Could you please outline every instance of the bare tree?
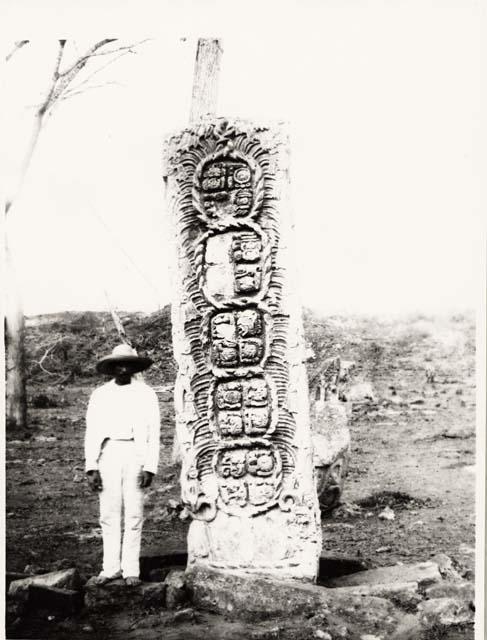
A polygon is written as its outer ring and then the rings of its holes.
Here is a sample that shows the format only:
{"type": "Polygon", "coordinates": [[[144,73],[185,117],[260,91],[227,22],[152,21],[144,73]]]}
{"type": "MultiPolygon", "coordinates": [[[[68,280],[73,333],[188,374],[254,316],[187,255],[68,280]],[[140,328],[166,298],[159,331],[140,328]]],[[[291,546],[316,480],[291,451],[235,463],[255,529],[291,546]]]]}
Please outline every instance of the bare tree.
{"type": "MultiPolygon", "coordinates": [[[[41,102],[35,109],[31,136],[23,157],[16,185],[5,206],[6,214],[11,216],[16,202],[22,188],[41,134],[54,110],[62,101],[90,90],[110,83],[90,84],[91,80],[108,66],[127,54],[136,53],[135,47],[146,41],[126,45],[120,44],[116,38],[107,38],[95,42],[83,55],[78,55],[72,60],[67,60],[66,50],[67,40],[59,39],[51,77],[47,84],[47,89],[41,102]]],[[[6,236],[5,249],[7,284],[7,299],[5,325],[6,363],[6,420],[7,428],[21,430],[27,428],[25,360],[25,352],[24,339],[25,323],[19,290],[15,280],[15,257],[6,236]]],[[[6,57],[8,61],[25,46],[29,44],[29,40],[21,40],[14,43],[13,48],[6,57]]]]}

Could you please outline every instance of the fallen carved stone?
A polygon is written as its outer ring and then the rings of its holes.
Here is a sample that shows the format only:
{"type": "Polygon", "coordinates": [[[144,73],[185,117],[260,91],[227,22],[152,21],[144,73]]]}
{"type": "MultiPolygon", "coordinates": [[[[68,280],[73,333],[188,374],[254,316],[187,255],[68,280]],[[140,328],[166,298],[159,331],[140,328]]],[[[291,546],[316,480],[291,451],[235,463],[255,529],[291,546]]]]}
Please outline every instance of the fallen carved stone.
{"type": "Polygon", "coordinates": [[[31,585],[62,588],[77,590],[81,589],[81,579],[78,570],[73,568],[44,574],[37,575],[22,579],[12,581],[9,586],[8,595],[15,598],[21,598],[26,596],[28,590],[31,585]]]}

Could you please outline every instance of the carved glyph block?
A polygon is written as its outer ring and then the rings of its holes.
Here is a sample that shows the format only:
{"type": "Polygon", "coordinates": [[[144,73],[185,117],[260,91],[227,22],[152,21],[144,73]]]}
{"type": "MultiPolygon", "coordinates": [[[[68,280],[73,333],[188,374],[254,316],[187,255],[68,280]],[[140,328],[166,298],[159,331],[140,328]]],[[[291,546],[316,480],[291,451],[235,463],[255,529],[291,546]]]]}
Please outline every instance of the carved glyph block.
{"type": "Polygon", "coordinates": [[[189,563],[310,580],[316,579],[321,543],[319,509],[314,482],[301,316],[293,274],[292,229],[287,196],[287,141],[281,131],[240,121],[207,120],[168,139],[165,152],[167,194],[173,222],[177,264],[172,311],[174,352],[179,371],[175,391],[176,427],[182,455],[181,494],[193,517],[188,538],[189,563]]]}

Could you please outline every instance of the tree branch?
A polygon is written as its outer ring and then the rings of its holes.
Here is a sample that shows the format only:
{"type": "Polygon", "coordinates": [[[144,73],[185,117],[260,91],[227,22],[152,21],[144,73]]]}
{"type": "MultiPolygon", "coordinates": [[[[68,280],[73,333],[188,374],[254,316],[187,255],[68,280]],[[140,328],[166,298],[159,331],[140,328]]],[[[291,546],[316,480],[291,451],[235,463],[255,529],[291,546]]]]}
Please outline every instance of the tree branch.
{"type": "Polygon", "coordinates": [[[65,92],[57,99],[61,101],[66,100],[72,97],[83,93],[92,89],[100,88],[111,85],[120,85],[120,83],[113,81],[107,82],[96,85],[92,85],[79,90],[75,90],[75,88],[69,90],[65,92]]]}
{"type": "MultiPolygon", "coordinates": [[[[76,62],[63,72],[58,71],[56,83],[49,108],[53,107],[55,103],[61,99],[72,82],[78,75],[86,65],[91,58],[102,55],[109,55],[123,52],[107,64],[109,64],[123,55],[127,53],[136,53],[132,48],[147,41],[148,39],[143,40],[137,43],[105,51],[98,51],[104,46],[118,39],[105,39],[98,42],[89,49],[87,53],[76,60],[76,62]]],[[[79,86],[83,85],[85,81],[83,81],[79,86]]]]}
{"type": "Polygon", "coordinates": [[[74,91],[77,90],[84,85],[90,80],[97,74],[120,58],[133,51],[130,48],[129,50],[125,50],[117,56],[110,60],[106,63],[90,74],[81,82],[77,85],[73,87],[70,91],[74,91]]]}
{"type": "Polygon", "coordinates": [[[49,375],[54,376],[60,375],[52,372],[51,372],[44,368],[43,363],[46,358],[49,354],[60,342],[60,340],[58,340],[47,349],[42,357],[39,361],[33,361],[37,364],[38,364],[42,371],[43,371],[49,375]]]}
{"type": "Polygon", "coordinates": [[[16,42],[15,41],[13,50],[6,56],[6,61],[8,62],[14,54],[24,46],[29,43],[29,40],[21,40],[16,42]]]}
{"type": "Polygon", "coordinates": [[[87,51],[85,55],[77,59],[75,63],[70,67],[63,72],[59,72],[58,76],[59,78],[67,76],[75,70],[79,71],[84,67],[89,58],[93,56],[97,50],[109,43],[113,42],[117,40],[115,37],[111,39],[105,39],[100,41],[96,43],[87,51]]]}
{"type": "Polygon", "coordinates": [[[66,40],[59,40],[59,48],[58,53],[55,64],[52,81],[48,94],[43,104],[40,108],[38,112],[38,117],[42,118],[51,105],[51,104],[55,99],[54,95],[55,95],[56,86],[59,75],[59,69],[61,62],[66,42],[66,40]]]}

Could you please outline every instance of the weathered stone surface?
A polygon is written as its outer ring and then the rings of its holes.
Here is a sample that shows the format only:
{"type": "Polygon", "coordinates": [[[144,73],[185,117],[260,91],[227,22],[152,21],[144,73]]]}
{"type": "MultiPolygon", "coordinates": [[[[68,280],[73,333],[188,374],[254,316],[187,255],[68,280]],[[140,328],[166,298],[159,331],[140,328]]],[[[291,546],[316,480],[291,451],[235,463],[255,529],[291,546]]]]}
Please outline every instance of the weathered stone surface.
{"type": "Polygon", "coordinates": [[[71,615],[79,611],[83,605],[83,595],[80,591],[37,585],[30,585],[28,589],[27,604],[30,609],[43,609],[53,613],[61,613],[64,615],[71,615]]]}
{"type": "Polygon", "coordinates": [[[445,597],[443,598],[436,598],[425,601],[418,606],[420,623],[425,627],[428,628],[434,625],[450,626],[474,622],[474,612],[470,606],[464,602],[453,598],[445,597]]]}
{"type": "Polygon", "coordinates": [[[241,573],[225,571],[221,572],[201,567],[196,567],[188,571],[188,584],[193,604],[199,608],[247,620],[257,620],[277,616],[285,618],[298,614],[315,614],[320,611],[328,618],[335,620],[334,633],[346,621],[353,625],[358,625],[364,633],[380,628],[385,634],[392,633],[401,619],[402,613],[397,610],[392,603],[383,598],[346,592],[336,589],[329,589],[303,582],[274,580],[268,577],[247,576],[241,573]]]}
{"type": "Polygon", "coordinates": [[[91,610],[114,609],[122,609],[161,607],[165,606],[165,597],[166,587],[165,583],[143,583],[133,586],[127,586],[123,579],[112,581],[104,585],[93,584],[89,580],[85,586],[85,604],[87,608],[91,610]]]}
{"type": "Polygon", "coordinates": [[[437,564],[442,577],[448,580],[461,581],[461,576],[458,571],[454,568],[453,561],[446,554],[440,553],[432,557],[431,560],[437,564]]]}
{"type": "Polygon", "coordinates": [[[441,583],[433,585],[425,589],[425,594],[428,599],[432,599],[449,597],[469,602],[475,602],[475,586],[473,582],[464,581],[456,582],[448,582],[444,581],[441,583]]]}
{"type": "Polygon", "coordinates": [[[350,456],[350,433],[348,425],[349,421],[350,409],[346,403],[339,401],[343,394],[343,387],[345,382],[349,382],[354,363],[343,362],[339,356],[326,359],[314,375],[310,383],[310,418],[313,447],[313,461],[316,476],[318,497],[321,511],[325,512],[335,507],[338,503],[342,494],[350,456]]]}
{"type": "Polygon", "coordinates": [[[238,120],[204,120],[167,140],[165,155],[167,196],[174,224],[175,252],[174,294],[172,308],[173,345],[178,371],[174,392],[177,436],[182,456],[181,482],[183,503],[193,516],[188,537],[189,564],[314,581],[317,572],[321,543],[320,512],[314,483],[303,331],[294,263],[292,224],[288,194],[287,138],[281,130],[238,120]]]}
{"type": "Polygon", "coordinates": [[[188,599],[188,595],[186,587],[186,575],[183,569],[179,570],[171,570],[165,579],[166,593],[166,607],[169,609],[175,609],[187,603],[188,599]]]}
{"type": "Polygon", "coordinates": [[[6,583],[5,587],[7,594],[9,589],[10,584],[14,581],[26,579],[26,578],[31,577],[29,574],[14,572],[6,572],[5,577],[6,583]]]}
{"type": "Polygon", "coordinates": [[[79,573],[76,569],[68,569],[40,575],[37,575],[22,579],[12,581],[9,588],[8,595],[12,597],[24,597],[30,585],[36,585],[40,586],[64,588],[68,589],[77,590],[81,587],[81,581],[79,573]]]}
{"type": "Polygon", "coordinates": [[[397,565],[369,570],[332,579],[326,581],[326,585],[330,587],[341,587],[363,585],[382,585],[394,583],[408,583],[415,582],[420,586],[426,586],[442,580],[437,564],[433,562],[424,562],[422,563],[407,565],[397,565]]]}

